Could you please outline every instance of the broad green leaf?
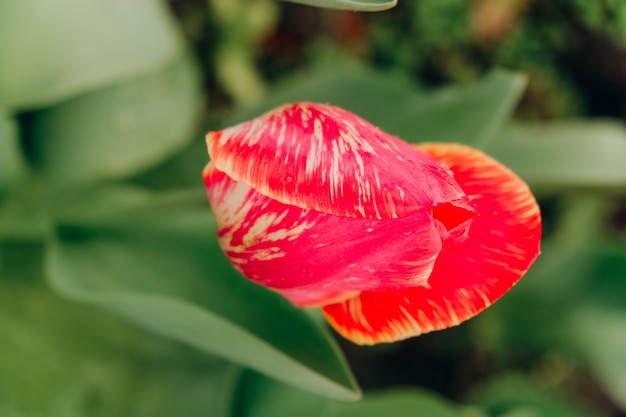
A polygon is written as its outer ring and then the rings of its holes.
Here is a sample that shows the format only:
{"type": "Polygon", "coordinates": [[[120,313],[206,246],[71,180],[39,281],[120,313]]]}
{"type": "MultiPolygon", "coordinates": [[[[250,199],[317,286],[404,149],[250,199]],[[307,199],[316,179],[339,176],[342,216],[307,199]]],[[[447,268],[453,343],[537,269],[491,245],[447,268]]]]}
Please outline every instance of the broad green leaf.
{"type": "Polygon", "coordinates": [[[538,412],[529,407],[527,407],[521,406],[523,407],[516,408],[502,415],[501,417],[542,417],[542,415],[538,412]]]}
{"type": "Polygon", "coordinates": [[[233,392],[239,371],[237,367],[145,333],[91,307],[68,302],[39,287],[32,281],[24,286],[24,280],[7,283],[0,279],[0,411],[0,415],[14,417],[110,417],[115,416],[152,417],[207,417],[230,417],[233,392]]]}
{"type": "Polygon", "coordinates": [[[238,394],[236,401],[239,405],[237,415],[243,417],[289,417],[294,416],[305,417],[401,417],[427,416],[432,417],[479,417],[483,415],[478,410],[462,408],[451,403],[430,392],[414,389],[398,389],[379,392],[366,393],[363,399],[358,402],[349,403],[330,400],[269,379],[257,374],[249,373],[244,373],[239,385],[238,394]]]}
{"type": "Polygon", "coordinates": [[[596,411],[587,411],[583,405],[576,402],[577,398],[568,398],[561,394],[545,387],[540,382],[521,375],[512,374],[497,378],[480,389],[473,397],[474,403],[482,407],[490,416],[509,416],[514,411],[521,417],[603,417],[596,411]]]}
{"type": "Polygon", "coordinates": [[[377,417],[381,416],[390,417],[412,417],[417,416],[440,417],[461,417],[465,415],[460,408],[448,402],[434,394],[424,391],[408,389],[397,390],[367,395],[360,402],[352,403],[333,403],[329,408],[326,415],[328,417],[377,417]]]}
{"type": "MultiPolygon", "coordinates": [[[[133,182],[151,189],[178,189],[186,187],[202,187],[202,179],[200,175],[208,160],[208,155],[206,142],[204,137],[196,137],[192,143],[183,150],[162,163],[161,163],[133,178],[133,182]]],[[[210,130],[207,127],[205,131],[210,130]]]]}
{"type": "Polygon", "coordinates": [[[404,130],[400,136],[411,142],[422,142],[427,141],[464,143],[479,146],[491,140],[493,136],[509,119],[526,85],[526,78],[519,74],[498,70],[491,73],[469,86],[449,87],[433,93],[416,97],[407,109],[394,109],[398,114],[396,123],[400,123],[404,130]]]}
{"type": "Polygon", "coordinates": [[[123,0],[57,0],[53,2],[45,0],[3,0],[0,5],[0,106],[7,108],[21,108],[48,105],[77,94],[137,76],[144,72],[153,70],[179,54],[182,48],[182,42],[164,2],[159,0],[137,0],[130,2],[123,0]]]}
{"type": "Polygon", "coordinates": [[[179,56],[167,65],[134,80],[97,90],[36,113],[33,119],[32,134],[36,157],[46,178],[71,183],[92,181],[123,176],[137,172],[161,161],[188,143],[192,139],[200,109],[198,75],[196,65],[189,56],[179,56]]]}
{"type": "Polygon", "coordinates": [[[605,237],[604,241],[599,243],[603,245],[598,245],[595,269],[592,273],[592,279],[589,283],[585,300],[595,305],[601,305],[607,308],[612,308],[623,309],[626,314],[626,300],[623,296],[626,292],[626,241],[622,239],[611,240],[605,237]]]}
{"type": "MultiPolygon", "coordinates": [[[[119,221],[118,216],[123,216],[130,211],[139,208],[144,208],[153,202],[155,195],[146,189],[126,184],[113,183],[108,185],[102,185],[91,188],[83,189],[63,195],[57,200],[51,202],[53,215],[57,223],[84,224],[96,224],[101,225],[119,221]]],[[[184,201],[203,201],[203,190],[199,189],[193,192],[185,191],[170,195],[174,204],[184,201]]]]}
{"type": "Polygon", "coordinates": [[[10,240],[0,240],[0,283],[14,282],[18,283],[41,278],[42,272],[42,255],[43,251],[41,242],[10,240]]]}
{"type": "Polygon", "coordinates": [[[571,337],[570,341],[578,349],[593,373],[613,400],[626,410],[626,309],[618,309],[614,307],[598,305],[589,305],[575,311],[571,319],[569,328],[571,337]]]}
{"type": "Polygon", "coordinates": [[[50,224],[50,216],[48,212],[49,208],[42,196],[40,192],[39,185],[34,181],[28,179],[20,182],[18,187],[14,187],[14,190],[0,203],[0,240],[5,239],[10,239],[30,241],[42,241],[48,232],[50,224]]]}
{"type": "Polygon", "coordinates": [[[14,120],[0,110],[0,198],[4,192],[6,192],[11,185],[13,185],[23,172],[24,166],[21,153],[19,149],[17,125],[14,120]]]}
{"type": "Polygon", "coordinates": [[[157,198],[146,205],[130,210],[125,214],[112,212],[107,220],[101,215],[90,224],[61,226],[58,235],[51,239],[46,261],[46,270],[50,281],[57,290],[75,299],[100,305],[146,328],[249,367],[281,380],[324,395],[344,399],[358,398],[358,389],[340,351],[327,331],[317,326],[305,312],[296,308],[280,296],[248,281],[238,275],[224,257],[217,243],[215,226],[204,195],[201,202],[177,202],[175,198],[157,198]]]}
{"type": "Polygon", "coordinates": [[[485,150],[525,179],[532,187],[542,190],[556,190],[584,188],[623,188],[626,184],[626,165],[623,160],[626,153],[626,127],[621,123],[605,120],[573,120],[535,125],[513,125],[505,129],[499,134],[500,138],[489,143],[485,150]]]}
{"type": "Polygon", "coordinates": [[[585,298],[572,313],[567,328],[569,345],[574,347],[580,354],[598,380],[614,401],[626,410],[626,303],[624,296],[626,289],[626,253],[623,239],[612,242],[607,242],[599,249],[595,269],[591,274],[593,280],[590,284],[585,298]]]}
{"type": "Polygon", "coordinates": [[[297,101],[312,101],[332,104],[351,111],[383,130],[410,142],[422,142],[429,141],[477,144],[490,139],[509,117],[525,86],[525,78],[520,75],[496,70],[472,85],[448,87],[433,92],[419,91],[411,87],[407,80],[397,80],[395,76],[355,69],[347,70],[322,71],[305,79],[298,78],[288,82],[266,101],[253,108],[243,110],[234,116],[233,122],[253,117],[280,104],[297,101]]]}
{"type": "Polygon", "coordinates": [[[398,0],[283,0],[291,2],[303,4],[316,7],[338,9],[357,11],[370,11],[370,12],[387,10],[396,6],[398,0]]]}
{"type": "Polygon", "coordinates": [[[297,75],[285,81],[274,90],[271,95],[255,106],[243,107],[235,111],[231,118],[225,121],[229,124],[234,124],[257,116],[276,107],[289,102],[308,101],[326,103],[342,107],[355,113],[375,123],[373,119],[389,112],[388,106],[394,105],[394,110],[404,108],[413,99],[415,89],[408,79],[396,76],[392,77],[358,67],[350,67],[331,70],[325,69],[297,75]]]}
{"type": "Polygon", "coordinates": [[[249,371],[242,374],[238,388],[238,394],[234,401],[238,404],[236,416],[243,417],[326,417],[326,411],[332,400],[267,378],[259,374],[249,371]]]}

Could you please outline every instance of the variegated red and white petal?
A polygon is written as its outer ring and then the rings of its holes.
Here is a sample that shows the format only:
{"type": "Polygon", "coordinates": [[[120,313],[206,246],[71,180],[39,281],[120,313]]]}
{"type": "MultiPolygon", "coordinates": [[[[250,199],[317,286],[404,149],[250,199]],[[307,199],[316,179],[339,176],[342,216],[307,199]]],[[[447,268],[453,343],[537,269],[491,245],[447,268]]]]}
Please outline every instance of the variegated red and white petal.
{"type": "MultiPolygon", "coordinates": [[[[325,306],[323,311],[331,325],[345,337],[359,344],[373,344],[383,342],[391,342],[456,325],[478,314],[504,294],[522,277],[539,254],[541,231],[541,218],[538,206],[526,184],[508,169],[479,151],[462,145],[446,144],[424,144],[421,148],[451,168],[457,181],[470,197],[478,212],[471,225],[466,239],[454,245],[445,245],[437,259],[427,285],[413,288],[381,292],[367,291],[343,302],[325,306]]],[[[450,220],[443,218],[442,224],[450,220]]]]}
{"type": "Polygon", "coordinates": [[[383,219],[398,218],[430,207],[435,204],[460,199],[464,194],[445,165],[395,137],[387,134],[352,113],[332,106],[312,103],[297,103],[283,106],[248,122],[217,132],[207,134],[208,150],[215,167],[233,179],[247,184],[262,194],[289,205],[347,217],[383,219]]]}
{"type": "Polygon", "coordinates": [[[204,171],[205,182],[217,222],[220,245],[235,267],[250,280],[279,292],[296,304],[303,306],[322,305],[343,300],[361,291],[402,288],[425,284],[442,244],[437,228],[427,210],[419,211],[399,219],[378,220],[342,217],[284,204],[262,195],[247,185],[233,180],[210,163],[204,171]]]}

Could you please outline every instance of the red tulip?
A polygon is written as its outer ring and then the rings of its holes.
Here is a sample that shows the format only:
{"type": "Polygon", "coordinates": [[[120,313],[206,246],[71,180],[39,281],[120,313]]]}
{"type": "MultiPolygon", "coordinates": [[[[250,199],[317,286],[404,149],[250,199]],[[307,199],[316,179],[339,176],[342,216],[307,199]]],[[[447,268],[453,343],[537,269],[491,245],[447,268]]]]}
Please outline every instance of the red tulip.
{"type": "Polygon", "coordinates": [[[351,113],[328,105],[300,103],[283,106],[253,120],[206,136],[211,161],[202,173],[217,222],[220,245],[236,269],[250,280],[278,292],[299,306],[321,306],[329,323],[343,336],[359,344],[389,342],[456,325],[478,314],[510,289],[525,273],[539,253],[541,218],[535,199],[524,182],[505,167],[479,151],[463,145],[430,143],[413,146],[385,133],[351,113]]]}

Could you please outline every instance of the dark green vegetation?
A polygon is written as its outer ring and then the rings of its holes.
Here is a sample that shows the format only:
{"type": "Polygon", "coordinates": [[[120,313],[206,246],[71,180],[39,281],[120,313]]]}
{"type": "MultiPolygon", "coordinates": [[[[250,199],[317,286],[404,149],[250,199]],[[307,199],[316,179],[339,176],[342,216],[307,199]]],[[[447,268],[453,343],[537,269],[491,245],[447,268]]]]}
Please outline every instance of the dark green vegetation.
{"type": "MultiPolygon", "coordinates": [[[[369,14],[333,11],[267,0],[133,0],[56,0],[1,0],[0,9],[0,417],[216,416],[319,417],[379,416],[488,417],[626,416],[626,226],[623,202],[626,186],[626,130],[621,119],[626,110],[626,53],[626,5],[620,0],[497,1],[405,0],[392,10],[369,14]],[[526,178],[542,204],[545,222],[544,253],[521,283],[488,311],[456,328],[391,345],[366,348],[336,340],[314,311],[303,311],[236,275],[219,250],[200,175],[207,158],[203,133],[252,117],[282,102],[309,99],[343,106],[407,141],[456,141],[478,146],[526,178]]],[[[345,1],[342,5],[381,9],[388,1],[345,1]]]]}

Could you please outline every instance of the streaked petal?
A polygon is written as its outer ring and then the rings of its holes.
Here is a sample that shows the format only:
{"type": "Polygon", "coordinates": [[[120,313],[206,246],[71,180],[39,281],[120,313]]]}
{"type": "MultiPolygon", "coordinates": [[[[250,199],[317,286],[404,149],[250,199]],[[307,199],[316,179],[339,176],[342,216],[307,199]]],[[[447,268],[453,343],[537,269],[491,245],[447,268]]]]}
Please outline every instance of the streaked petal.
{"type": "Polygon", "coordinates": [[[420,334],[453,326],[476,315],[500,297],[515,284],[528,269],[538,255],[541,232],[541,219],[538,207],[526,184],[507,168],[475,149],[453,144],[426,144],[419,147],[450,167],[457,181],[470,197],[478,212],[469,229],[467,239],[454,245],[444,246],[436,262],[427,285],[408,289],[378,292],[368,291],[343,302],[324,307],[325,316],[337,331],[355,343],[366,344],[395,341],[420,334]]]}
{"type": "Polygon", "coordinates": [[[208,150],[215,167],[233,179],[247,184],[262,194],[289,205],[347,217],[385,219],[402,217],[435,204],[463,198],[463,193],[446,166],[406,143],[381,131],[364,120],[347,111],[332,106],[310,103],[298,103],[280,107],[251,121],[217,132],[207,134],[208,150]]]}
{"type": "Polygon", "coordinates": [[[379,220],[342,217],[287,205],[262,195],[245,184],[232,180],[210,163],[204,171],[205,182],[218,224],[218,235],[221,247],[237,269],[249,279],[279,292],[296,304],[304,306],[322,305],[343,300],[361,291],[408,287],[424,284],[428,278],[441,247],[441,238],[428,210],[420,211],[399,219],[379,220]]]}

